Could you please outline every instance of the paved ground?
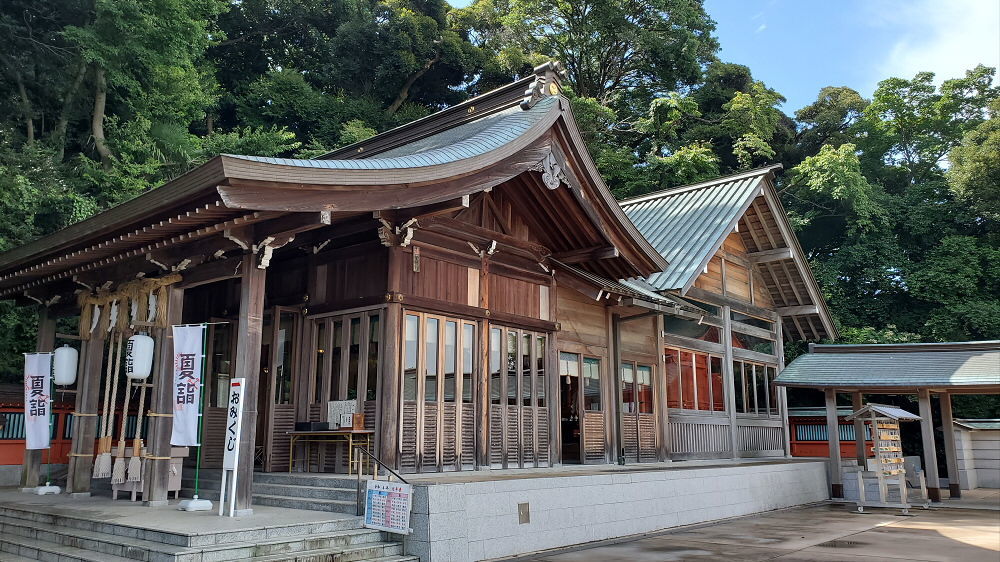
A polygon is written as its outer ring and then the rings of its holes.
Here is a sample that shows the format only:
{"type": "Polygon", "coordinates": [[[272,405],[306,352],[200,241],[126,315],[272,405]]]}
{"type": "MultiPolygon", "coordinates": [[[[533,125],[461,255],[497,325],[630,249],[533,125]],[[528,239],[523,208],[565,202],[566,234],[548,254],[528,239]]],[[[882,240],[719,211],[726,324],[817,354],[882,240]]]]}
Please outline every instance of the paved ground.
{"type": "Polygon", "coordinates": [[[880,560],[994,562],[1000,561],[1000,512],[991,510],[951,509],[913,510],[914,517],[900,517],[897,510],[875,510],[869,514],[853,514],[847,506],[824,505],[791,509],[632,539],[627,541],[519,559],[534,562],[643,562],[737,560],[749,562],[771,560],[790,562],[820,561],[873,562],[880,560]]]}

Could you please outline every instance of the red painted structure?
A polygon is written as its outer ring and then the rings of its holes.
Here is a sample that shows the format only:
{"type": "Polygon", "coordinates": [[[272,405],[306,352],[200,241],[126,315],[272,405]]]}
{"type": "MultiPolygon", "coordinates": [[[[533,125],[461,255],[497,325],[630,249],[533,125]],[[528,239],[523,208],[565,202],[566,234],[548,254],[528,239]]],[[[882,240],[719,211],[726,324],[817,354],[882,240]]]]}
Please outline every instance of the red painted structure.
{"type": "MultiPolygon", "coordinates": [[[[829,457],[829,444],[827,438],[826,417],[824,408],[789,408],[789,428],[791,439],[790,443],[792,456],[801,457],[829,457]]],[[[856,446],[853,423],[845,421],[846,416],[851,413],[851,408],[838,408],[838,419],[840,427],[840,440],[841,458],[856,458],[856,446]]],[[[873,456],[873,443],[869,438],[866,442],[866,456],[873,456]]]]}

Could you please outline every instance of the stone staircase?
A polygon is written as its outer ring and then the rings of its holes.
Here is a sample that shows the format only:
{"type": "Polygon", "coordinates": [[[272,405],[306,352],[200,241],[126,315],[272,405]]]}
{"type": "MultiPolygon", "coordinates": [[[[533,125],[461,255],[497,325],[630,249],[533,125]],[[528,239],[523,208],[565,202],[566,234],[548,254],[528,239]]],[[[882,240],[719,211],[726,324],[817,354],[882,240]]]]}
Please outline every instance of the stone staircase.
{"type": "Polygon", "coordinates": [[[319,522],[286,524],[240,531],[223,530],[218,532],[202,529],[195,533],[184,533],[153,528],[144,528],[131,524],[83,517],[68,513],[52,513],[6,503],[0,506],[0,560],[15,562],[25,560],[124,562],[137,560],[144,561],[199,562],[241,560],[264,562],[276,561],[317,562],[419,562],[417,557],[403,555],[402,543],[389,541],[383,532],[362,528],[360,517],[339,517],[319,522]]]}
{"type": "MultiPolygon", "coordinates": [[[[357,480],[346,475],[331,475],[296,473],[254,473],[253,504],[289,508],[342,513],[354,515],[357,509],[357,480]]],[[[199,496],[213,501],[218,501],[221,482],[221,470],[202,470],[200,474],[199,496]]],[[[186,470],[182,482],[181,497],[191,497],[194,493],[194,470],[186,470]]]]}

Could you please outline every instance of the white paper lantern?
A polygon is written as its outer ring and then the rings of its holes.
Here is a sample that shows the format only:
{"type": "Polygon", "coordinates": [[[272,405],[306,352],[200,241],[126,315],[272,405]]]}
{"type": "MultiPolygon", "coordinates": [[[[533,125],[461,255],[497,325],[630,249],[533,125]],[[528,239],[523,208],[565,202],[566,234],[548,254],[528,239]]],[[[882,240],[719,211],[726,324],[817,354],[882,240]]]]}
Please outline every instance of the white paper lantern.
{"type": "Polygon", "coordinates": [[[143,334],[137,334],[130,337],[127,342],[125,360],[125,375],[129,378],[135,380],[142,380],[148,377],[151,373],[153,361],[154,342],[153,338],[143,334]]]}
{"type": "Polygon", "coordinates": [[[54,351],[53,366],[54,384],[65,386],[74,384],[77,375],[78,361],[78,350],[68,345],[64,345],[54,351]]]}

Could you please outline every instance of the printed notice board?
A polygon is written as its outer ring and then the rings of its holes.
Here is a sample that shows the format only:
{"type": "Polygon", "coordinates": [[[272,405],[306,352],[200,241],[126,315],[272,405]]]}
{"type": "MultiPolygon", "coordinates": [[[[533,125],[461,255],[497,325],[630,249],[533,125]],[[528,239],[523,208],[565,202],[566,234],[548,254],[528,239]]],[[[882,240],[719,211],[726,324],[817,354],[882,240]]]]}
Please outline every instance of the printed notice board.
{"type": "Polygon", "coordinates": [[[368,480],[366,489],[364,526],[368,528],[406,535],[410,534],[409,519],[412,501],[412,486],[399,482],[368,480]]]}

